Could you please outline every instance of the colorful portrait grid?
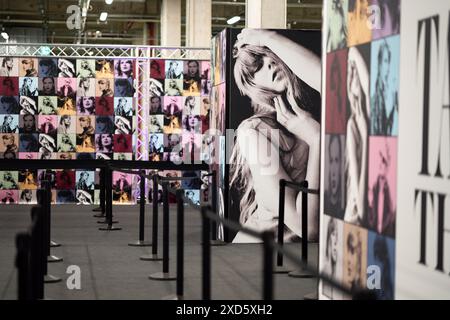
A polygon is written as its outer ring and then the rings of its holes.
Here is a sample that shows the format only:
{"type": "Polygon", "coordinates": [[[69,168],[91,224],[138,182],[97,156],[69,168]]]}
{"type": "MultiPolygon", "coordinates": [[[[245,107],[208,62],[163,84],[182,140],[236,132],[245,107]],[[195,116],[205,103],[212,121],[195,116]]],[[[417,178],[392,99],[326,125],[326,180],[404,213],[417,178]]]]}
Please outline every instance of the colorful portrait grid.
{"type": "Polygon", "coordinates": [[[149,161],[169,161],[175,163],[194,163],[202,160],[202,150],[203,134],[209,130],[210,93],[211,89],[210,72],[210,62],[197,60],[175,60],[153,59],[151,63],[149,118],[148,126],[149,132],[149,161]]]}
{"type": "Polygon", "coordinates": [[[0,57],[1,70],[0,75],[0,158],[16,159],[133,159],[133,136],[136,126],[134,90],[134,78],[135,62],[131,59],[92,59],[0,57]]]}
{"type": "MultiPolygon", "coordinates": [[[[399,70],[400,48],[400,0],[341,0],[334,1],[328,0],[327,5],[326,55],[325,80],[326,85],[325,102],[324,196],[323,207],[324,215],[322,256],[327,272],[350,288],[366,287],[367,266],[374,264],[380,267],[382,276],[381,289],[376,292],[380,299],[392,299],[394,295],[394,283],[396,199],[399,70]],[[381,14],[378,20],[370,18],[372,12],[381,14]]],[[[342,297],[324,284],[322,293],[332,299],[342,297]]]]}
{"type": "Polygon", "coordinates": [[[52,191],[52,203],[56,203],[60,204],[65,203],[94,204],[98,204],[99,196],[98,173],[93,170],[63,170],[40,169],[36,170],[0,171],[0,200],[2,204],[33,204],[37,203],[36,190],[42,187],[41,182],[45,180],[50,182],[52,191]]]}

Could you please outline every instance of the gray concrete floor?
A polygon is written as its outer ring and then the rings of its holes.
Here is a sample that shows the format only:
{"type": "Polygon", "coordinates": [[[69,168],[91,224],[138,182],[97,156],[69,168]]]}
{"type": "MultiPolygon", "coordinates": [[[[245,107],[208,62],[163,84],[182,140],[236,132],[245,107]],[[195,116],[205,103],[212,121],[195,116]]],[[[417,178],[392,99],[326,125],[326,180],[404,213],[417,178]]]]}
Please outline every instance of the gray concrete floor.
{"type": "MultiPolygon", "coordinates": [[[[45,285],[45,299],[72,300],[82,299],[95,300],[100,299],[157,300],[176,293],[176,281],[156,281],[148,279],[148,275],[162,271],[162,262],[141,261],[138,256],[151,252],[151,247],[129,247],[128,243],[138,238],[138,206],[114,206],[114,215],[123,230],[106,232],[98,230],[97,219],[92,217],[92,207],[71,205],[53,205],[52,210],[52,239],[64,245],[52,250],[52,254],[63,257],[64,261],[60,263],[49,263],[49,274],[63,278],[63,282],[45,285]],[[66,271],[69,265],[78,265],[81,269],[81,290],[69,290],[66,285],[66,280],[69,276],[66,271]]],[[[262,244],[230,244],[225,246],[212,248],[212,300],[245,300],[262,299],[262,244]]],[[[14,266],[15,250],[15,234],[28,228],[30,221],[30,206],[4,206],[0,207],[0,299],[17,299],[17,273],[14,266]]],[[[194,300],[201,299],[201,226],[199,213],[187,208],[185,212],[185,299],[194,300]]],[[[275,274],[274,279],[274,299],[299,300],[305,295],[315,291],[318,283],[315,279],[302,279],[289,277],[285,274],[275,274]]],[[[176,234],[176,214],[175,207],[171,207],[170,214],[171,223],[170,234],[170,271],[175,274],[176,234]]],[[[146,207],[146,239],[151,239],[151,206],[146,207]]],[[[317,261],[318,244],[309,244],[310,262],[317,261]]],[[[160,208],[159,252],[162,256],[162,208],[160,208]]],[[[293,250],[297,250],[300,256],[300,243],[286,245],[293,250]]],[[[291,261],[285,261],[285,266],[292,266],[291,261]]]]}

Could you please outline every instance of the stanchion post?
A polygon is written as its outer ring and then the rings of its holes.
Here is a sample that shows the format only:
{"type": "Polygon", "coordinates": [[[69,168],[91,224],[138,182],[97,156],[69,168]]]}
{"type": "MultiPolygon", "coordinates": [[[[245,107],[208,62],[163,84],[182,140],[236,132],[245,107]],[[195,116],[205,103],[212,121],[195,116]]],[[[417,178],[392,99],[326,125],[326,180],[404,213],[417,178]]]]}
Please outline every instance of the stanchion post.
{"type": "Polygon", "coordinates": [[[159,261],[163,259],[158,256],[158,213],[158,175],[155,171],[152,176],[152,183],[153,187],[152,192],[152,253],[150,254],[140,256],[140,260],[147,261],[159,261]]]}
{"type": "Polygon", "coordinates": [[[210,236],[210,222],[207,217],[208,207],[201,207],[202,221],[202,300],[211,300],[211,259],[210,236]]]}
{"type": "Polygon", "coordinates": [[[293,271],[288,274],[289,276],[297,278],[311,278],[315,275],[309,271],[306,267],[308,259],[308,181],[304,180],[301,184],[302,189],[303,188],[301,197],[302,205],[301,221],[302,225],[301,228],[302,232],[301,249],[302,247],[301,259],[305,267],[293,271]]]}
{"type": "MultiPolygon", "coordinates": [[[[211,190],[210,192],[211,196],[211,204],[213,211],[217,214],[218,214],[217,201],[217,180],[216,182],[217,174],[215,169],[214,171],[213,169],[211,179],[212,177],[211,190]]],[[[212,235],[212,240],[217,240],[217,223],[215,220],[211,221],[212,235]]]]}
{"type": "Polygon", "coordinates": [[[263,272],[263,300],[273,300],[273,257],[274,253],[273,246],[274,234],[270,231],[264,231],[262,235],[263,239],[263,249],[264,253],[263,257],[264,261],[263,272]]]}
{"type": "Polygon", "coordinates": [[[164,181],[162,185],[163,187],[163,268],[162,272],[160,272],[150,275],[149,278],[155,280],[174,280],[177,278],[174,276],[169,274],[169,211],[168,188],[168,183],[164,181]]]}
{"type": "Polygon", "coordinates": [[[155,257],[157,255],[158,243],[158,176],[159,175],[155,174],[152,177],[153,184],[153,188],[152,205],[153,211],[152,236],[152,253],[155,257]]]}
{"type": "Polygon", "coordinates": [[[144,237],[145,215],[145,203],[146,199],[145,194],[145,170],[141,170],[140,173],[140,206],[139,227],[139,240],[143,242],[144,241],[144,237]]]}
{"type": "Polygon", "coordinates": [[[163,182],[163,273],[169,273],[169,206],[168,197],[167,182],[163,182]]]}
{"type": "Polygon", "coordinates": [[[92,216],[98,218],[105,217],[105,210],[106,212],[105,205],[105,194],[106,190],[105,183],[105,168],[101,167],[99,173],[99,180],[100,188],[99,197],[100,205],[98,208],[94,208],[93,211],[100,211],[99,215],[98,213],[92,216]]]}
{"type": "Polygon", "coordinates": [[[60,282],[62,279],[58,277],[48,274],[48,262],[62,261],[62,258],[55,257],[50,255],[50,221],[51,198],[50,184],[47,180],[42,182],[43,189],[41,193],[40,199],[41,203],[42,229],[42,234],[40,237],[42,241],[42,249],[37,249],[42,251],[42,264],[44,279],[44,283],[53,283],[60,282]]]}
{"type": "MultiPolygon", "coordinates": [[[[50,181],[44,181],[43,184],[45,191],[46,202],[45,203],[46,207],[44,209],[47,215],[46,236],[47,236],[46,243],[46,250],[47,262],[60,262],[64,259],[53,255],[51,255],[51,248],[52,244],[51,237],[51,202],[52,198],[51,189],[51,185],[50,181]],[[47,244],[48,241],[48,246],[47,244]]],[[[53,242],[55,247],[56,247],[60,245],[54,242],[53,242]]]]}
{"type": "MultiPolygon", "coordinates": [[[[284,227],[285,205],[285,189],[286,185],[284,179],[280,179],[279,184],[280,191],[279,194],[279,211],[278,232],[278,244],[283,247],[284,241],[284,227]]],[[[277,256],[277,266],[283,266],[283,255],[281,251],[278,251],[277,256]]]]}
{"type": "Polygon", "coordinates": [[[30,243],[31,241],[29,233],[20,233],[16,235],[16,256],[15,265],[18,271],[17,281],[18,289],[18,300],[35,300],[36,298],[33,299],[32,295],[31,284],[31,276],[36,270],[30,270],[29,256],[30,250],[30,243]]]}
{"type": "Polygon", "coordinates": [[[129,243],[130,246],[138,246],[142,247],[145,246],[149,246],[152,244],[144,240],[145,236],[144,232],[145,224],[145,204],[146,200],[145,191],[145,178],[146,172],[142,169],[139,174],[140,180],[140,191],[139,212],[139,240],[135,242],[129,243]]]}
{"type": "Polygon", "coordinates": [[[176,294],[178,298],[183,297],[184,293],[184,211],[183,190],[179,189],[176,193],[177,205],[177,273],[176,294]]]}
{"type": "Polygon", "coordinates": [[[107,166],[105,168],[105,200],[106,204],[105,208],[106,212],[106,218],[105,222],[107,223],[107,227],[100,227],[99,230],[104,231],[112,231],[121,230],[121,228],[119,227],[115,227],[113,226],[114,220],[113,222],[112,207],[112,187],[113,189],[112,180],[112,175],[113,173],[111,169],[107,166]]]}
{"type": "MultiPolygon", "coordinates": [[[[31,279],[31,286],[32,288],[31,299],[44,299],[44,280],[46,272],[46,268],[47,264],[45,250],[45,216],[43,206],[39,205],[32,208],[31,213],[32,220],[34,225],[32,229],[31,238],[31,253],[30,257],[31,279]]],[[[40,199],[44,202],[45,196],[45,190],[38,190],[40,193],[40,199]]]]}
{"type": "Polygon", "coordinates": [[[308,187],[308,181],[304,180],[306,181],[303,181],[303,187],[306,190],[302,192],[302,261],[306,264],[308,260],[308,191],[307,193],[308,187]]]}
{"type": "Polygon", "coordinates": [[[105,168],[101,168],[100,171],[100,204],[102,216],[104,216],[106,211],[106,202],[105,204],[106,198],[106,190],[105,186],[106,184],[105,177],[106,179],[105,172],[105,168]]]}

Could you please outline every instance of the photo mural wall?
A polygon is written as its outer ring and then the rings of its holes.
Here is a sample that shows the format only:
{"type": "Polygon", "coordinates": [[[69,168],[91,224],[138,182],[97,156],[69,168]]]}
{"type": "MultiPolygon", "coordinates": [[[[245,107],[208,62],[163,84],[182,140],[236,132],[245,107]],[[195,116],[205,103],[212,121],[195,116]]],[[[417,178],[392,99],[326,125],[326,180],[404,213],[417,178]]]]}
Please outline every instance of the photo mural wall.
{"type": "MultiPolygon", "coordinates": [[[[135,87],[136,63],[135,59],[89,59],[14,57],[0,57],[0,159],[93,159],[134,160],[137,130],[135,87]]],[[[209,63],[193,60],[190,67],[183,61],[169,61],[166,68],[162,59],[163,65],[162,87],[163,92],[160,98],[160,110],[152,111],[155,101],[149,107],[149,143],[150,161],[176,161],[184,153],[183,161],[200,159],[202,130],[207,129],[208,123],[205,108],[209,110],[209,100],[203,98],[209,94],[201,91],[202,79],[199,72],[209,72],[209,63]],[[178,155],[170,151],[177,140],[182,141],[186,142],[178,155]],[[174,105],[181,109],[174,110],[174,105]],[[198,71],[192,70],[198,66],[198,71]]],[[[99,201],[99,174],[93,170],[38,170],[0,171],[0,203],[35,203],[39,182],[45,178],[52,183],[53,201],[57,203],[74,203],[93,204],[99,201]]],[[[113,172],[113,202],[117,204],[134,204],[137,189],[136,176],[113,172]]],[[[200,182],[195,182],[188,194],[199,201],[200,195],[200,182]]]]}
{"type": "MultiPolygon", "coordinates": [[[[206,160],[206,153],[204,134],[209,130],[210,97],[211,86],[210,79],[210,61],[190,60],[176,60],[152,59],[150,77],[150,97],[148,129],[149,133],[149,161],[169,161],[173,163],[199,163],[206,160]]],[[[207,201],[208,195],[208,178],[203,178],[204,173],[192,171],[181,172],[177,171],[170,171],[165,175],[198,177],[199,179],[183,181],[172,186],[180,185],[185,190],[185,194],[195,203],[202,203],[207,201]]]]}
{"type": "MultiPolygon", "coordinates": [[[[309,180],[311,188],[319,189],[320,127],[321,104],[320,99],[321,63],[320,64],[321,38],[319,31],[280,30],[226,29],[215,38],[215,86],[213,90],[213,104],[217,105],[214,118],[219,128],[224,121],[224,129],[232,129],[226,133],[226,143],[222,144],[219,164],[223,166],[223,191],[224,200],[222,206],[227,217],[257,231],[276,230],[278,210],[279,179],[283,178],[292,181],[309,180]],[[307,126],[299,126],[304,120],[307,126]]],[[[301,209],[299,193],[289,189],[286,194],[286,208],[285,235],[286,241],[294,241],[301,236],[301,228],[300,215],[301,209]]],[[[309,239],[318,238],[318,213],[319,196],[311,195],[310,200],[310,232],[309,239]]],[[[258,242],[259,240],[241,233],[225,232],[225,239],[230,242],[243,243],[258,242]]]]}
{"type": "MultiPolygon", "coordinates": [[[[225,174],[227,166],[226,159],[226,116],[227,72],[227,37],[230,33],[225,29],[212,38],[211,46],[212,50],[211,61],[212,68],[211,73],[212,84],[211,95],[210,129],[209,133],[206,137],[205,146],[209,156],[210,167],[217,172],[216,181],[218,189],[217,192],[217,211],[220,217],[225,218],[228,206],[225,200],[228,195],[227,184],[229,180],[227,175],[225,174]]],[[[220,224],[217,230],[217,235],[218,239],[225,240],[224,228],[220,224]]]]}
{"type": "MultiPolygon", "coordinates": [[[[320,270],[350,289],[366,288],[375,289],[378,299],[393,299],[396,287],[395,252],[397,205],[397,166],[399,123],[399,90],[400,30],[401,22],[399,0],[383,1],[325,1],[324,31],[323,82],[324,127],[322,134],[321,225],[320,254],[320,270]],[[375,11],[379,13],[377,21],[370,15],[375,11]]],[[[337,299],[347,298],[340,292],[324,284],[320,288],[320,298],[337,299]]]]}

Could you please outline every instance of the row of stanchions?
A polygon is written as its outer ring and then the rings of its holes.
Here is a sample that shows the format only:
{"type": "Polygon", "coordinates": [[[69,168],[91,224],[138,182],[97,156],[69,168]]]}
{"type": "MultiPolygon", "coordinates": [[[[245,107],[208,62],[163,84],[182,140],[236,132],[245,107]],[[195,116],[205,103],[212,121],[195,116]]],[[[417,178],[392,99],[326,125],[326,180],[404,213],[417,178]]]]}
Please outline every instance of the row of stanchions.
{"type": "MultiPolygon", "coordinates": [[[[121,228],[113,226],[112,203],[112,171],[119,171],[140,176],[139,227],[138,241],[129,243],[130,246],[152,246],[151,254],[140,256],[140,260],[149,261],[162,261],[162,271],[150,275],[149,279],[161,281],[176,281],[176,294],[167,299],[184,299],[184,203],[201,212],[202,226],[202,300],[211,300],[211,246],[226,244],[217,239],[217,225],[220,224],[224,227],[236,232],[244,232],[263,241],[263,300],[273,300],[273,273],[285,273],[289,271],[283,265],[283,256],[289,257],[300,269],[288,274],[294,277],[316,277],[340,290],[357,298],[357,294],[326,276],[318,272],[308,264],[307,221],[308,194],[318,194],[317,190],[308,189],[308,183],[304,180],[301,184],[280,180],[278,241],[276,243],[273,231],[256,232],[232,221],[219,217],[217,213],[217,198],[216,171],[209,174],[212,178],[210,204],[201,206],[194,203],[184,195],[184,189],[174,189],[169,186],[170,181],[198,179],[198,177],[160,177],[156,172],[148,176],[144,170],[136,171],[117,168],[108,165],[100,171],[100,207],[94,210],[101,212],[93,216],[99,218],[104,217],[106,226],[98,229],[104,231],[122,230],[121,228]],[[302,193],[302,206],[301,221],[303,238],[302,242],[301,259],[283,247],[285,190],[287,186],[302,193]],[[169,193],[175,195],[177,212],[176,267],[176,275],[170,274],[169,265],[169,193]],[[145,241],[145,179],[153,181],[152,243],[145,241]],[[158,256],[158,185],[162,185],[163,218],[163,232],[162,257],[158,256]],[[277,250],[277,265],[274,269],[274,254],[277,250]]],[[[63,260],[51,254],[51,196],[50,183],[44,180],[42,184],[43,189],[38,190],[38,206],[32,208],[32,226],[28,232],[18,234],[16,239],[17,251],[16,264],[18,269],[19,299],[44,299],[44,283],[59,282],[60,278],[48,274],[47,263],[63,260]]],[[[315,299],[317,294],[308,295],[315,299]]],[[[374,297],[365,293],[364,297],[374,297]]]]}
{"type": "MultiPolygon", "coordinates": [[[[351,290],[323,273],[319,273],[316,268],[308,264],[308,253],[307,242],[308,226],[307,211],[308,203],[307,198],[309,194],[319,194],[318,190],[308,189],[308,182],[296,183],[284,180],[280,181],[280,202],[278,242],[275,242],[274,232],[270,231],[256,232],[230,220],[219,217],[216,211],[217,206],[198,206],[185,197],[183,189],[173,189],[167,186],[168,181],[178,179],[157,177],[157,182],[163,186],[163,270],[148,277],[154,280],[176,280],[176,294],[165,299],[183,299],[184,291],[184,202],[201,212],[202,222],[202,300],[211,300],[211,252],[212,240],[211,233],[213,225],[221,224],[226,228],[236,232],[244,232],[263,241],[263,287],[262,300],[273,300],[274,279],[273,275],[279,271],[274,268],[274,252],[277,251],[277,269],[283,269],[283,255],[289,258],[299,268],[288,275],[293,277],[310,278],[315,277],[332,286],[355,299],[375,299],[374,293],[363,290],[351,290]],[[290,187],[302,193],[302,210],[301,217],[303,238],[302,243],[301,258],[283,247],[284,219],[284,200],[286,187],[290,187]],[[169,273],[169,240],[168,236],[169,224],[169,213],[168,196],[169,192],[176,196],[177,206],[177,235],[176,276],[169,273]]],[[[304,296],[305,299],[317,299],[317,292],[304,296]]]]}
{"type": "Polygon", "coordinates": [[[44,283],[53,283],[60,282],[61,278],[49,274],[48,269],[48,263],[56,262],[60,262],[64,259],[51,254],[51,247],[60,245],[51,240],[51,197],[50,182],[44,180],[41,185],[42,189],[37,190],[37,195],[38,205],[31,208],[31,226],[27,232],[21,232],[16,235],[16,247],[17,251],[16,258],[16,265],[18,272],[18,300],[35,300],[44,298],[44,283]]]}

